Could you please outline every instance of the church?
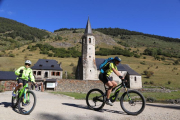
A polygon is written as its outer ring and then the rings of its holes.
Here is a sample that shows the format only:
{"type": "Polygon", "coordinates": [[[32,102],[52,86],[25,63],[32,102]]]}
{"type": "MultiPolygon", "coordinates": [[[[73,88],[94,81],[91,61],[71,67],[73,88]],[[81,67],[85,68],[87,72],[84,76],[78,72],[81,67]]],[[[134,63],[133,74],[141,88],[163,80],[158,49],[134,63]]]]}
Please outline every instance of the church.
{"type": "MultiPolygon", "coordinates": [[[[85,80],[99,80],[98,77],[100,72],[99,68],[100,64],[106,59],[100,58],[95,58],[95,43],[96,41],[94,36],[93,35],[91,26],[89,18],[88,19],[85,31],[83,36],[82,37],[82,56],[80,57],[79,58],[77,67],[76,72],[76,79],[85,80]]],[[[142,79],[140,74],[139,74],[135,71],[128,66],[130,65],[123,64],[119,64],[117,67],[119,72],[124,76],[125,76],[126,80],[128,80],[128,85],[127,85],[129,88],[136,89],[142,88],[142,79]]],[[[111,75],[116,82],[120,83],[121,81],[118,76],[113,73],[111,75]]]]}

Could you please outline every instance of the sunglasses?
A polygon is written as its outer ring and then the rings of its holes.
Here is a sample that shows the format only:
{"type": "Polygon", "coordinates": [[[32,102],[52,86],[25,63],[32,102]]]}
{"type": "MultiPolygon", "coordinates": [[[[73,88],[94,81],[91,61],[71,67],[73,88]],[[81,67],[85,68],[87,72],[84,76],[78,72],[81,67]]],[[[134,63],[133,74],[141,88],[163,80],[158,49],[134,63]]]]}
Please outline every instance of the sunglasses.
{"type": "Polygon", "coordinates": [[[24,64],[30,66],[30,64],[26,64],[28,63],[24,64]]]}

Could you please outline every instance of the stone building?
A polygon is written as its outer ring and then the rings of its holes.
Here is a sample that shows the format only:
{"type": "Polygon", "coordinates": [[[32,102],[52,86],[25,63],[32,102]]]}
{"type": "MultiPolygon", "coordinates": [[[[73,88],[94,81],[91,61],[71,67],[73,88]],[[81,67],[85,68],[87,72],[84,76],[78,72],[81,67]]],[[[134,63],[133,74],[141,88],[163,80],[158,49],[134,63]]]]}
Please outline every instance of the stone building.
{"type": "Polygon", "coordinates": [[[39,59],[36,64],[33,64],[35,65],[30,68],[33,70],[34,77],[35,75],[36,80],[41,79],[62,79],[63,71],[62,67],[61,69],[61,64],[57,64],[59,63],[55,60],[45,59],[39,59]]]}
{"type": "MultiPolygon", "coordinates": [[[[85,80],[99,80],[98,77],[98,76],[100,72],[99,68],[100,64],[106,59],[99,58],[95,58],[95,38],[93,35],[91,26],[89,18],[88,19],[85,31],[83,36],[82,37],[82,56],[80,57],[79,58],[77,67],[76,72],[76,79],[85,80]]],[[[136,72],[133,70],[127,65],[125,65],[119,64],[117,67],[119,72],[124,76],[126,76],[126,78],[128,81],[128,87],[135,89],[142,88],[142,84],[141,75],[136,72]]],[[[115,81],[120,82],[122,82],[121,81],[118,76],[116,76],[113,72],[111,75],[115,81]]]]}

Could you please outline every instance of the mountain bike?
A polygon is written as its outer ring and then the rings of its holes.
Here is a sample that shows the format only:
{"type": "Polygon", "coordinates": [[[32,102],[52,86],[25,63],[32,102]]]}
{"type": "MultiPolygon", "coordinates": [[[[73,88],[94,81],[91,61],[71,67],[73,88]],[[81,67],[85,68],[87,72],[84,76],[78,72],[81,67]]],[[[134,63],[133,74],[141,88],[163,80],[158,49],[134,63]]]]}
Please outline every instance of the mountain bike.
{"type": "MultiPolygon", "coordinates": [[[[114,94],[110,96],[110,99],[112,103],[116,101],[120,92],[120,90],[123,86],[125,88],[125,92],[120,96],[118,100],[120,101],[121,109],[122,107],[123,111],[130,115],[137,115],[141,113],[144,110],[145,106],[145,100],[142,94],[139,92],[135,90],[128,90],[125,83],[127,82],[126,80],[122,80],[122,83],[118,84],[112,91],[116,90],[115,91],[114,94]]],[[[86,102],[89,108],[94,110],[97,111],[101,110],[104,107],[106,100],[107,95],[106,95],[108,88],[107,88],[104,83],[105,93],[102,90],[98,89],[92,89],[87,93],[86,98],[86,102]]]]}
{"type": "Polygon", "coordinates": [[[34,92],[29,90],[28,83],[26,83],[26,86],[25,84],[21,90],[20,88],[17,92],[17,94],[14,98],[12,95],[12,108],[16,108],[17,107],[21,114],[27,115],[31,113],[35,107],[36,103],[36,96],[34,92]]]}

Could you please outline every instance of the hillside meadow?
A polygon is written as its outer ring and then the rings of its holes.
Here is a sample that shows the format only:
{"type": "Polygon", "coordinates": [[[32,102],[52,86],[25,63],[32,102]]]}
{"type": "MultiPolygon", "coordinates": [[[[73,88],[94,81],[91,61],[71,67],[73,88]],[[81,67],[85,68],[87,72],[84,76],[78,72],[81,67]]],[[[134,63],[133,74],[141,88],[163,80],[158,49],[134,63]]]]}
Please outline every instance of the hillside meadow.
{"type": "MultiPolygon", "coordinates": [[[[156,86],[169,88],[170,89],[180,89],[180,78],[179,80],[180,74],[180,65],[173,65],[174,60],[172,59],[174,58],[168,58],[167,57],[165,61],[159,61],[154,59],[154,57],[142,55],[140,58],[120,56],[122,60],[122,64],[127,64],[133,69],[140,74],[142,74],[142,78],[143,86],[146,87],[156,86]],[[155,73],[149,78],[147,78],[144,74],[145,70],[149,71],[153,71],[155,73]]],[[[8,54],[13,54],[16,56],[12,57],[0,57],[0,71],[13,71],[24,64],[25,59],[29,59],[32,61],[33,65],[39,60],[37,59],[53,59],[58,61],[58,63],[62,62],[61,63],[63,71],[67,71],[70,75],[73,71],[73,67],[77,67],[78,58],[67,58],[47,57],[49,56],[43,54],[39,54],[39,49],[38,49],[34,51],[29,51],[27,48],[28,45],[25,45],[25,46],[11,50],[6,50],[5,53],[8,54]]],[[[116,55],[113,55],[109,56],[96,56],[96,58],[104,58],[113,57],[116,55]]],[[[72,76],[74,75],[73,73],[72,76]]]]}

